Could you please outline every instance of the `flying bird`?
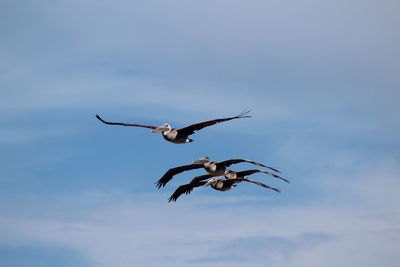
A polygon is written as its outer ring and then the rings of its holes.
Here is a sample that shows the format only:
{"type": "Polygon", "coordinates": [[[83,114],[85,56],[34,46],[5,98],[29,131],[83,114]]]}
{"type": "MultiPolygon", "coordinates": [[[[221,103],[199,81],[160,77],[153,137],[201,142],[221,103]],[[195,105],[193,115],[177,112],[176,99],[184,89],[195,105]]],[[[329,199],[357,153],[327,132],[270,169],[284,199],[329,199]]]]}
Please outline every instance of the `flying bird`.
{"type": "MultiPolygon", "coordinates": [[[[229,180],[229,179],[248,178],[244,176],[251,175],[257,173],[263,173],[271,176],[275,178],[280,179],[288,183],[290,183],[290,181],[276,174],[266,171],[258,169],[254,169],[242,171],[235,171],[228,169],[227,169],[224,175],[225,178],[229,180]]],[[[206,180],[213,177],[210,173],[205,175],[197,176],[192,179],[191,183],[194,183],[206,180]]]]}
{"type": "Polygon", "coordinates": [[[224,161],[218,162],[212,162],[208,156],[193,161],[194,164],[186,165],[173,168],[169,169],[156,183],[158,188],[165,186],[175,175],[186,171],[195,169],[204,168],[211,177],[215,176],[217,177],[224,176],[228,169],[227,169],[230,165],[245,162],[270,169],[276,172],[280,173],[280,171],[274,168],[246,159],[232,159],[224,161]]]}
{"type": "Polygon", "coordinates": [[[170,142],[178,144],[182,144],[194,141],[188,137],[194,133],[194,132],[215,124],[235,119],[246,118],[252,117],[247,114],[251,111],[249,110],[243,112],[236,116],[232,117],[211,120],[198,123],[182,128],[173,128],[168,124],[166,123],[158,127],[157,126],[129,123],[109,122],[104,120],[96,113],[96,118],[102,122],[109,125],[116,125],[127,126],[142,127],[151,129],[151,132],[154,133],[161,132],[164,139],[170,142]]]}
{"type": "Polygon", "coordinates": [[[209,185],[214,189],[220,191],[226,191],[231,189],[235,187],[239,183],[243,181],[250,182],[255,184],[266,188],[271,189],[277,192],[280,192],[280,190],[276,188],[271,187],[263,183],[248,179],[248,178],[243,177],[241,178],[229,179],[223,180],[225,179],[218,179],[214,180],[214,177],[208,181],[195,181],[188,184],[182,185],[178,187],[168,200],[168,202],[175,201],[183,194],[189,195],[195,187],[205,187],[209,185]]]}

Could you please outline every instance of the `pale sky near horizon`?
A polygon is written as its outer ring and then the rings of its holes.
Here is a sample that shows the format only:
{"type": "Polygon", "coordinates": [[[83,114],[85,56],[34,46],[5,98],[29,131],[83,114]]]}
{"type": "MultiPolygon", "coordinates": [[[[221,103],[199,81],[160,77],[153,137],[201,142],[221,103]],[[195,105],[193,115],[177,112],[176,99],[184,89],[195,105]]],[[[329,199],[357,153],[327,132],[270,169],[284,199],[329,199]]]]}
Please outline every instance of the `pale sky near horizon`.
{"type": "MultiPolygon", "coordinates": [[[[327,1],[308,0],[294,1],[152,1],[103,0],[13,1],[7,0],[0,3],[0,230],[0,267],[69,267],[188,266],[355,267],[396,267],[400,259],[400,196],[397,191],[400,185],[400,90],[400,4],[396,1],[351,0],[327,1]],[[280,194],[254,185],[242,183],[232,190],[223,193],[202,187],[170,204],[167,200],[176,187],[203,172],[197,170],[176,176],[166,187],[158,190],[154,184],[169,168],[185,164],[206,155],[217,161],[241,157],[279,168],[291,184],[256,174],[250,177],[283,190],[280,194]],[[204,129],[193,135],[194,143],[179,145],[165,142],[159,134],[151,134],[148,129],[103,125],[95,117],[96,112],[107,120],[159,125],[168,122],[175,128],[210,119],[236,115],[246,109],[251,109],[252,118],[231,121],[204,129]]],[[[232,166],[235,171],[255,167],[245,163],[232,166]]]]}

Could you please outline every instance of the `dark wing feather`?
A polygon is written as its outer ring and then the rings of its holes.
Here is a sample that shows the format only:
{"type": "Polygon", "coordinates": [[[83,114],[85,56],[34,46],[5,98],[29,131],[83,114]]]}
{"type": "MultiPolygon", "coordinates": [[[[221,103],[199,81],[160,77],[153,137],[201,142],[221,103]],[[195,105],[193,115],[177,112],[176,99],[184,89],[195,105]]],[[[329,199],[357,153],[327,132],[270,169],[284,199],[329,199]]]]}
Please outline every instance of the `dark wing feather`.
{"type": "Polygon", "coordinates": [[[250,111],[245,111],[238,115],[233,117],[217,119],[208,121],[202,122],[195,124],[182,128],[178,129],[179,133],[180,133],[187,136],[193,134],[194,132],[195,131],[200,130],[206,127],[219,123],[235,119],[246,118],[252,117],[247,115],[250,111]]]}
{"type": "Polygon", "coordinates": [[[156,183],[156,184],[158,188],[163,187],[173,178],[173,176],[182,172],[194,169],[202,168],[203,166],[203,164],[189,164],[191,165],[186,165],[173,168],[169,169],[156,183]]]}
{"type": "Polygon", "coordinates": [[[199,182],[207,179],[213,177],[212,175],[208,174],[204,175],[194,177],[190,183],[197,183],[199,182]]]}
{"type": "Polygon", "coordinates": [[[286,182],[289,183],[291,183],[288,180],[280,176],[270,172],[262,170],[256,169],[251,169],[253,170],[249,170],[237,172],[236,171],[237,177],[244,177],[248,175],[251,175],[255,173],[264,173],[273,176],[274,178],[281,179],[286,182]]]}
{"type": "Polygon", "coordinates": [[[191,183],[179,186],[171,196],[169,197],[168,202],[174,201],[175,202],[182,194],[186,194],[187,195],[191,193],[193,189],[193,188],[201,186],[205,184],[207,182],[198,182],[196,183],[191,183]]]}
{"type": "Polygon", "coordinates": [[[217,163],[220,164],[224,166],[229,167],[230,165],[239,163],[244,162],[250,163],[255,165],[264,167],[272,170],[276,172],[281,173],[280,171],[272,167],[267,166],[260,163],[255,162],[250,160],[244,159],[229,159],[231,160],[222,161],[217,163]]]}
{"type": "Polygon", "coordinates": [[[231,179],[236,182],[245,181],[253,183],[266,188],[271,189],[277,192],[280,192],[280,190],[276,188],[271,187],[263,183],[248,179],[249,178],[239,178],[235,179],[231,179]]]}
{"type": "Polygon", "coordinates": [[[103,120],[100,116],[96,114],[96,118],[102,122],[109,125],[116,125],[129,126],[142,127],[151,129],[155,129],[157,128],[156,126],[146,125],[130,123],[124,123],[114,122],[110,122],[103,120]]]}

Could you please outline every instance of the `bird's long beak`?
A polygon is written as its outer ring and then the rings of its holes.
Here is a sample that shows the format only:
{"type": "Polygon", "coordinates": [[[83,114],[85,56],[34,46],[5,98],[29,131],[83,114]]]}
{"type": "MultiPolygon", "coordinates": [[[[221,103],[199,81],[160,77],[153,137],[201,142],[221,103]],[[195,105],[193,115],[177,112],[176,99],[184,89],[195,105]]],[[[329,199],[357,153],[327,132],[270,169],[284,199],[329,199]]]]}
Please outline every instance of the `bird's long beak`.
{"type": "Polygon", "coordinates": [[[204,163],[200,160],[193,160],[192,163],[204,163]]]}
{"type": "Polygon", "coordinates": [[[208,162],[208,161],[202,158],[197,160],[191,161],[194,163],[203,164],[208,162]]]}
{"type": "Polygon", "coordinates": [[[158,127],[154,129],[151,130],[152,133],[163,132],[163,131],[167,131],[170,129],[166,126],[162,126],[158,127]]]}
{"type": "Polygon", "coordinates": [[[217,180],[219,180],[217,179],[221,176],[219,176],[211,178],[208,182],[205,182],[207,183],[202,186],[205,187],[206,187],[217,180]]]}

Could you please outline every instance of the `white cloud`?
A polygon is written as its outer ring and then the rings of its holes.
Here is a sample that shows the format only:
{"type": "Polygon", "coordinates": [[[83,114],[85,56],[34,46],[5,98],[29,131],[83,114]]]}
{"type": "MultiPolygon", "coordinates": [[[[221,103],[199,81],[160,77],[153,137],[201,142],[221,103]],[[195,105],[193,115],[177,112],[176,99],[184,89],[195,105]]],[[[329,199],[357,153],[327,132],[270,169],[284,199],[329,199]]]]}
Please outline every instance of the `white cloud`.
{"type": "MultiPolygon", "coordinates": [[[[213,204],[208,201],[192,201],[193,198],[180,199],[177,203],[168,203],[156,194],[137,196],[128,196],[118,192],[111,194],[89,194],[76,198],[66,210],[64,205],[70,201],[61,196],[55,201],[62,211],[62,218],[49,212],[43,217],[34,216],[25,217],[9,211],[2,217],[2,244],[31,242],[62,245],[78,249],[89,259],[101,266],[131,266],[132,262],[139,265],[186,266],[190,264],[196,265],[206,262],[208,266],[239,266],[244,263],[249,266],[374,266],[381,261],[383,266],[394,267],[398,263],[400,232],[398,227],[399,215],[395,204],[400,201],[399,196],[391,191],[400,184],[399,172],[390,165],[377,165],[379,174],[386,173],[379,179],[380,191],[368,190],[377,186],[376,176],[372,174],[366,175],[362,172],[355,174],[344,179],[338,175],[332,183],[324,187],[327,191],[322,199],[317,199],[317,203],[285,204],[276,206],[267,199],[244,198],[232,199],[230,203],[221,204],[218,199],[225,200],[222,194],[212,200],[213,204]],[[93,203],[84,208],[78,203],[93,203]],[[361,180],[364,186],[359,186],[361,180]]],[[[49,204],[41,203],[44,207],[49,204]]]]}

